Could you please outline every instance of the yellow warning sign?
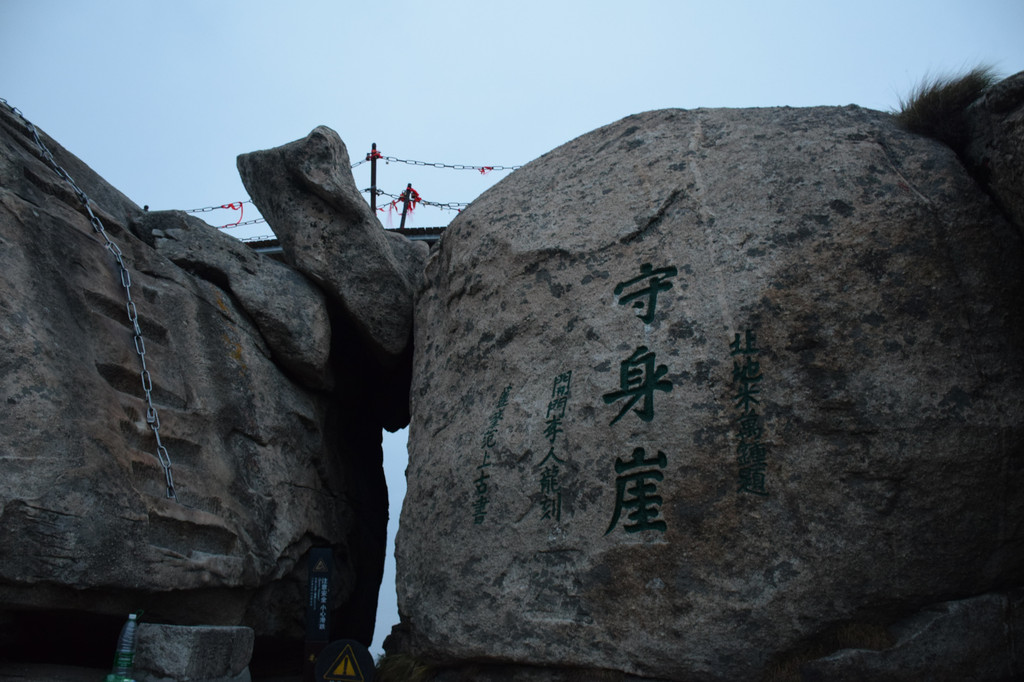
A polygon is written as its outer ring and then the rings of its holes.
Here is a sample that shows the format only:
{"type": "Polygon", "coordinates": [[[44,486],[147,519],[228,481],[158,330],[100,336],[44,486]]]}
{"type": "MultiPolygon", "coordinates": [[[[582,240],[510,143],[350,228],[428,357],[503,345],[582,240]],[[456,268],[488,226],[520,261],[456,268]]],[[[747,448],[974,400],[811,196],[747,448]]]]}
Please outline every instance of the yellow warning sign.
{"type": "Polygon", "coordinates": [[[327,572],[328,568],[326,562],[321,558],[315,565],[313,569],[313,573],[318,573],[327,572]]]}
{"type": "Polygon", "coordinates": [[[366,682],[360,669],[354,652],[351,645],[347,645],[342,651],[329,668],[328,672],[324,675],[324,679],[342,682],[366,682]]]}

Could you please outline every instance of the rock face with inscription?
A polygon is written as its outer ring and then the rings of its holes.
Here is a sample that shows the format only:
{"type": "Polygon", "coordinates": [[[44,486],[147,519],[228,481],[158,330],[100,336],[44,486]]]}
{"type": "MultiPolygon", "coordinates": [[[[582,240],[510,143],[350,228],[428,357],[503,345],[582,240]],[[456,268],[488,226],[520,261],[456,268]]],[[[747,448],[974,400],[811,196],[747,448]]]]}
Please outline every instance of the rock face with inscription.
{"type": "Polygon", "coordinates": [[[636,115],[589,133],[536,160],[485,193],[453,222],[427,264],[426,284],[417,299],[408,485],[397,545],[399,606],[403,621],[388,645],[434,662],[451,679],[556,679],[532,666],[566,669],[594,679],[725,680],[769,678],[853,679],[868,670],[901,680],[900,661],[932,680],[981,654],[966,636],[957,647],[941,646],[971,617],[922,617],[929,612],[978,615],[1000,641],[981,644],[997,677],[1019,666],[1020,637],[998,620],[1020,610],[1024,562],[1024,336],[1021,226],[1011,224],[944,145],[900,131],[887,114],[852,106],[841,108],[659,111],[636,115]]]}
{"type": "Polygon", "coordinates": [[[335,550],[331,604],[335,635],[371,641],[386,541],[387,499],[381,464],[381,424],[397,417],[383,415],[369,395],[378,389],[372,355],[348,319],[309,279],[290,267],[255,254],[239,242],[180,212],[145,213],[43,133],[40,137],[89,198],[111,244],[96,232],[73,189],[46,163],[22,119],[0,105],[0,493],[0,659],[8,660],[59,640],[66,659],[88,634],[114,624],[102,651],[110,650],[126,613],[142,609],[151,623],[251,626],[257,636],[302,641],[308,554],[313,546],[335,550]],[[170,463],[177,500],[169,498],[153,422],[170,463]],[[36,642],[23,635],[42,617],[48,637],[36,642]],[[148,387],[155,413],[144,399],[148,387]]]}

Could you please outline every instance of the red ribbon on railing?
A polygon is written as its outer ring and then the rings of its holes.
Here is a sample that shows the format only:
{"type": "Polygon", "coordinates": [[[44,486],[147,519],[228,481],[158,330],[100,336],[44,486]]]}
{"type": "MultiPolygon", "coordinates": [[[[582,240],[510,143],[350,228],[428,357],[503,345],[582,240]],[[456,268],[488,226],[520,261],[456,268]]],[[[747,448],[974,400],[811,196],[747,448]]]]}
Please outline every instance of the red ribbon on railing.
{"type": "Polygon", "coordinates": [[[485,166],[478,169],[482,176],[483,175],[495,169],[494,168],[493,166],[485,166]]]}
{"type": "Polygon", "coordinates": [[[237,226],[241,222],[244,215],[244,211],[243,202],[234,202],[227,204],[221,205],[220,208],[225,209],[239,210],[240,214],[238,220],[234,223],[222,226],[222,228],[237,226]]]}
{"type": "Polygon", "coordinates": [[[407,196],[409,203],[409,212],[413,211],[417,204],[421,202],[421,198],[419,194],[416,190],[409,186],[406,191],[407,196]]]}
{"type": "Polygon", "coordinates": [[[369,161],[373,159],[380,159],[384,157],[378,150],[374,149],[366,155],[366,161],[369,161]]]}
{"type": "Polygon", "coordinates": [[[413,188],[409,187],[397,198],[392,200],[390,203],[390,210],[399,210],[399,202],[403,203],[407,200],[409,201],[408,212],[411,213],[415,210],[416,206],[422,201],[420,194],[413,188]]]}

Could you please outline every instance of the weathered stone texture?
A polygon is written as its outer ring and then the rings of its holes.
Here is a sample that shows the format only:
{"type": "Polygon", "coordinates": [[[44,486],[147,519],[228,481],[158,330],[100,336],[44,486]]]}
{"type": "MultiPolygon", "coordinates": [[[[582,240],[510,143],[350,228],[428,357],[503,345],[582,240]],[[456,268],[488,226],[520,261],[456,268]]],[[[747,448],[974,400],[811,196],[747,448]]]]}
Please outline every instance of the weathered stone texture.
{"type": "Polygon", "coordinates": [[[399,603],[405,635],[395,646],[451,666],[463,661],[601,669],[665,680],[760,679],[839,629],[883,632],[932,603],[1000,591],[1024,575],[1024,374],[1021,237],[944,145],[899,131],[888,115],[852,106],[843,108],[659,111],[633,116],[580,137],[530,164],[486,192],[453,222],[427,263],[426,284],[417,300],[408,486],[397,546],[399,603]]]}
{"type": "Polygon", "coordinates": [[[237,165],[246,189],[281,241],[287,261],[320,284],[350,315],[363,337],[386,364],[397,364],[411,342],[413,292],[419,283],[427,251],[426,245],[386,233],[354,184],[346,146],[334,131],[321,125],[305,138],[274,149],[240,155],[237,165]]]}
{"type": "Polygon", "coordinates": [[[298,272],[272,259],[262,257],[236,239],[212,229],[204,222],[182,212],[146,212],[132,222],[132,229],[161,255],[188,272],[213,283],[232,295],[245,314],[253,321],[267,345],[273,360],[302,384],[314,389],[331,389],[334,375],[328,365],[331,343],[331,327],[324,295],[298,272]]]}
{"type": "MultiPolygon", "coordinates": [[[[117,615],[144,608],[148,618],[176,624],[249,625],[262,635],[301,638],[304,610],[305,556],[312,545],[327,545],[339,550],[334,608],[348,601],[346,632],[366,640],[372,629],[384,538],[377,516],[386,519],[387,495],[380,490],[380,421],[364,410],[348,410],[354,370],[340,372],[344,389],[329,394],[329,348],[351,342],[331,336],[324,296],[297,272],[228,244],[220,233],[177,214],[145,214],[44,134],[47,145],[87,194],[128,268],[163,442],[171,458],[179,502],[168,499],[143,396],[140,364],[119,270],[67,184],[42,160],[21,119],[0,106],[0,409],[0,599],[5,613],[44,608],[117,615]],[[371,510],[359,506],[368,488],[377,493],[371,510]],[[373,535],[381,546],[371,548],[363,535],[373,535]],[[130,231],[131,222],[155,249],[130,231]]],[[[368,351],[350,346],[347,360],[358,367],[368,351]]]]}
{"type": "Polygon", "coordinates": [[[242,627],[201,627],[173,626],[143,623],[139,625],[133,675],[137,682],[251,682],[248,664],[253,652],[254,634],[253,629],[242,627]]]}
{"type": "Polygon", "coordinates": [[[990,594],[960,601],[935,604],[890,628],[898,639],[883,651],[864,648],[843,649],[827,657],[802,665],[801,672],[806,682],[838,682],[868,680],[928,680],[934,682],[958,682],[964,680],[1016,680],[1023,674],[1019,651],[1024,623],[1024,596],[1019,590],[1008,594],[990,594]]]}
{"type": "Polygon", "coordinates": [[[969,140],[965,153],[965,161],[978,178],[989,190],[1019,228],[1024,231],[1024,71],[998,82],[967,110],[969,140]]]}

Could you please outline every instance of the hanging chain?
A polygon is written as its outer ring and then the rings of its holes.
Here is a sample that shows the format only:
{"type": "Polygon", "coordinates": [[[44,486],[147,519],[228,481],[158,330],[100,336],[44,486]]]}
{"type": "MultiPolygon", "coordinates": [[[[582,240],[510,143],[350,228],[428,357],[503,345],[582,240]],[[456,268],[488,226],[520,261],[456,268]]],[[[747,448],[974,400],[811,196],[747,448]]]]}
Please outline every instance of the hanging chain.
{"type": "Polygon", "coordinates": [[[221,209],[227,209],[240,210],[243,204],[251,204],[254,202],[250,199],[215,206],[210,206],[186,210],[182,211],[185,213],[199,213],[208,212],[221,209]]]}
{"type": "MultiPolygon", "coordinates": [[[[387,163],[396,162],[416,166],[451,169],[458,170],[474,170],[483,174],[493,171],[519,170],[522,166],[518,165],[512,166],[503,166],[499,165],[487,166],[456,164],[451,164],[436,162],[427,162],[423,161],[402,159],[390,156],[379,156],[379,158],[387,163]]],[[[352,166],[361,164],[366,161],[362,161],[352,166]]]]}
{"type": "MultiPolygon", "coordinates": [[[[444,210],[453,210],[460,211],[468,206],[468,203],[458,202],[453,202],[441,203],[420,199],[417,203],[438,208],[444,210]]],[[[385,196],[390,198],[395,201],[404,201],[404,195],[396,195],[385,192],[379,189],[374,193],[378,196],[385,196]]],[[[368,193],[372,191],[370,187],[361,191],[368,193]]],[[[378,210],[383,210],[382,208],[378,207],[378,210]]]]}
{"type": "Polygon", "coordinates": [[[167,497],[177,500],[172,473],[172,466],[168,451],[161,441],[160,434],[160,422],[158,412],[152,401],[153,380],[146,365],[146,352],[144,339],[139,325],[137,310],[131,294],[131,277],[123,258],[122,250],[111,240],[99,218],[93,212],[91,200],[78,186],[68,172],[58,164],[40,136],[36,128],[16,107],[12,107],[5,99],[0,98],[0,102],[20,118],[32,134],[41,154],[57,174],[70,184],[75,194],[83,205],[95,232],[105,240],[104,246],[114,257],[120,269],[120,280],[125,292],[127,314],[134,332],[134,346],[141,363],[141,381],[147,407],[146,419],[156,439],[156,455],[165,473],[167,497]]]}
{"type": "Polygon", "coordinates": [[[493,171],[509,171],[521,169],[521,165],[510,166],[494,165],[476,165],[452,164],[437,162],[427,162],[423,161],[402,159],[391,156],[385,156],[378,152],[374,143],[373,151],[367,154],[366,158],[351,164],[350,169],[353,169],[365,163],[375,159],[383,160],[386,163],[401,163],[416,166],[461,170],[474,170],[484,174],[493,171]]]}

